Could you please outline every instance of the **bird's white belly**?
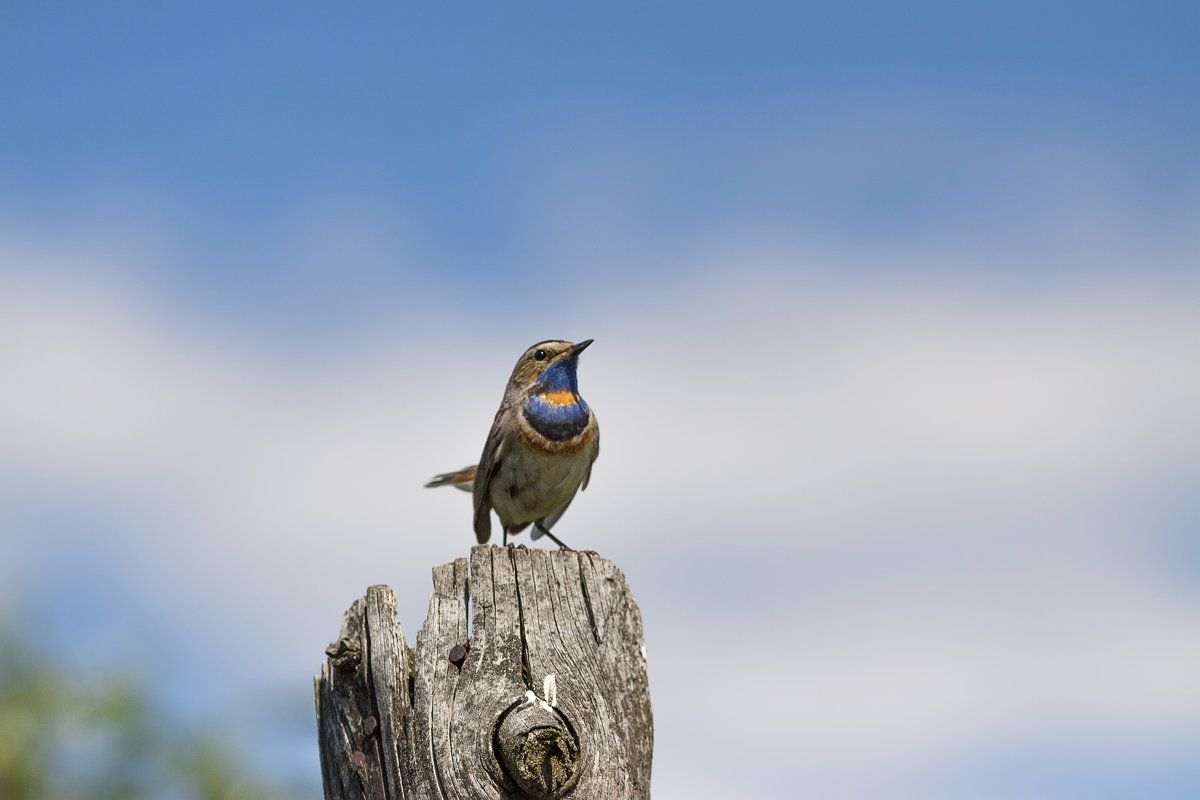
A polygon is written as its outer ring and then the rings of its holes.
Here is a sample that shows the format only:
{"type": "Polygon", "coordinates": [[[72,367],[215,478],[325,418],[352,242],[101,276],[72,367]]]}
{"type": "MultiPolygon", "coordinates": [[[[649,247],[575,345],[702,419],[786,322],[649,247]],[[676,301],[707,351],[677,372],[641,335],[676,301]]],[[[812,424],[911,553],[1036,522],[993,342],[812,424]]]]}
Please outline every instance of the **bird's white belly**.
{"type": "Polygon", "coordinates": [[[548,516],[571,500],[585,476],[591,453],[584,451],[571,456],[558,456],[529,452],[510,453],[500,465],[490,485],[489,500],[504,526],[531,522],[548,516]]]}

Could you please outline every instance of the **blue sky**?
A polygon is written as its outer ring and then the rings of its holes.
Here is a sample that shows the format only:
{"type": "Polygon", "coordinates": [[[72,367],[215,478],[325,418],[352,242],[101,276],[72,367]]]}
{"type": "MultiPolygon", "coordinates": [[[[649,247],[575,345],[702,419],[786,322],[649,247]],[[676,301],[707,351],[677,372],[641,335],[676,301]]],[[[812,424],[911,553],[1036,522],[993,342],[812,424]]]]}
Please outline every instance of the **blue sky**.
{"type": "Polygon", "coordinates": [[[645,615],[656,722],[655,797],[760,796],[956,798],[1188,798],[1200,791],[1193,755],[1200,741],[1200,472],[1200,12],[1194,4],[685,4],[335,9],[319,4],[8,4],[0,13],[0,359],[9,387],[0,401],[0,601],[39,610],[63,659],[84,663],[142,654],[178,713],[201,716],[256,702],[240,731],[269,772],[316,775],[308,681],[345,608],[370,582],[394,585],[409,641],[423,618],[430,567],[463,555],[473,538],[464,496],[420,489],[422,480],[475,458],[513,360],[532,341],[596,338],[580,369],[581,388],[604,426],[605,449],[589,489],[555,530],[624,568],[645,615]],[[693,764],[716,747],[755,776],[693,764]],[[752,726],[770,745],[738,735],[752,726]]]}
{"type": "MultiPolygon", "coordinates": [[[[835,7],[658,4],[584,10],[544,6],[399,9],[385,3],[348,12],[311,4],[232,4],[7,7],[0,45],[1,100],[9,111],[0,166],[10,203],[31,216],[96,213],[115,201],[165,217],[191,245],[212,248],[214,258],[186,267],[191,279],[233,286],[291,282],[286,272],[238,261],[246,245],[286,235],[316,205],[368,206],[380,228],[399,228],[444,277],[478,284],[482,275],[547,265],[537,243],[562,195],[583,194],[599,170],[639,236],[680,240],[698,229],[746,221],[788,232],[800,227],[859,237],[903,237],[962,223],[987,230],[1019,216],[1033,187],[1014,182],[1003,161],[1040,147],[1082,147],[1119,162],[1130,198],[1155,216],[1166,216],[1194,191],[1198,13],[1192,4],[839,4],[835,7]]],[[[510,281],[484,281],[488,293],[510,281]]]]}

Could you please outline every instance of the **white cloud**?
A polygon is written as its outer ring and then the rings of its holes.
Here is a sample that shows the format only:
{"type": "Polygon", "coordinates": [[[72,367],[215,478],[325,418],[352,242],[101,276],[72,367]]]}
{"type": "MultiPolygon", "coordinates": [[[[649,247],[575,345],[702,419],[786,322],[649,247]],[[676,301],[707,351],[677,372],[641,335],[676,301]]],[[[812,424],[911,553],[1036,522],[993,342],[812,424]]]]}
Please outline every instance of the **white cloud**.
{"type": "MultiPolygon", "coordinates": [[[[582,308],[550,315],[542,324],[599,340],[582,367],[581,386],[603,421],[603,450],[592,484],[560,525],[566,541],[597,548],[629,570],[647,617],[652,685],[660,728],[655,791],[688,797],[682,767],[699,739],[734,745],[745,728],[821,765],[805,774],[835,793],[864,761],[880,769],[866,796],[996,742],[1042,749],[1082,741],[1099,751],[1129,753],[1188,736],[1200,711],[1200,604],[1193,583],[1169,577],[1157,504],[1175,501],[1162,477],[1194,470],[1200,447],[1200,289],[1186,268],[1195,249],[1186,243],[1151,275],[1131,263],[1071,281],[999,276],[1009,254],[998,254],[990,268],[966,275],[921,253],[830,253],[795,243],[772,250],[714,246],[691,284],[638,291],[628,276],[582,308]],[[792,585],[782,564],[808,565],[810,582],[792,585]]],[[[344,607],[370,582],[396,585],[410,640],[423,613],[429,567],[461,555],[472,541],[466,496],[420,489],[429,474],[471,462],[478,451],[511,363],[527,341],[473,328],[445,307],[310,354],[233,330],[205,330],[202,312],[170,313],[134,281],[124,252],[0,240],[0,281],[0,442],[3,561],[20,566],[51,559],[30,520],[57,506],[105,507],[103,561],[88,566],[153,606],[214,652],[248,651],[257,677],[291,681],[313,671],[344,607]],[[443,347],[430,340],[438,327],[462,329],[443,347]],[[54,263],[77,263],[68,281],[54,263]]]]}

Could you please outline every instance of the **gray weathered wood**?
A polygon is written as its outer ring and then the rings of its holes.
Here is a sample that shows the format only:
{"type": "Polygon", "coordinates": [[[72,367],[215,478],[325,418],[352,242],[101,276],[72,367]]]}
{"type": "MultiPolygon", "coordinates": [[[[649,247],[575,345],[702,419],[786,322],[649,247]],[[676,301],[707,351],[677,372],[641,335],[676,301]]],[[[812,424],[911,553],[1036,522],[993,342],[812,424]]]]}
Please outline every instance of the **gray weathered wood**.
{"type": "Polygon", "coordinates": [[[407,647],[396,618],[396,595],[387,587],[373,586],[347,610],[339,637],[330,647],[315,685],[324,795],[329,800],[483,800],[515,798],[591,800],[640,800],[648,798],[652,749],[652,724],[640,614],[619,568],[591,553],[480,545],[466,558],[434,569],[428,615],[411,650],[407,647]]]}

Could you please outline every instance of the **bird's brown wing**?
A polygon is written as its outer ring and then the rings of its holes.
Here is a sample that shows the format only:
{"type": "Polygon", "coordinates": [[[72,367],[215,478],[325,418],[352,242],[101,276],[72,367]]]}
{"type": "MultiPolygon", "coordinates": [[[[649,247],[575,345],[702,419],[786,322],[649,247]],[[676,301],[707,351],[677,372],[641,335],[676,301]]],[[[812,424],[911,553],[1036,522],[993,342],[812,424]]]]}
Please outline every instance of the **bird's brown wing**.
{"type": "Polygon", "coordinates": [[[479,544],[487,542],[490,537],[491,521],[490,515],[491,507],[488,500],[491,482],[503,458],[504,452],[504,434],[499,423],[500,414],[498,414],[487,440],[477,468],[473,490],[474,512],[474,528],[479,544]]]}
{"type": "Polygon", "coordinates": [[[589,484],[592,466],[599,455],[599,446],[600,440],[599,427],[597,422],[594,437],[594,446],[590,460],[583,480],[580,487],[580,491],[585,490],[589,484]]]}

